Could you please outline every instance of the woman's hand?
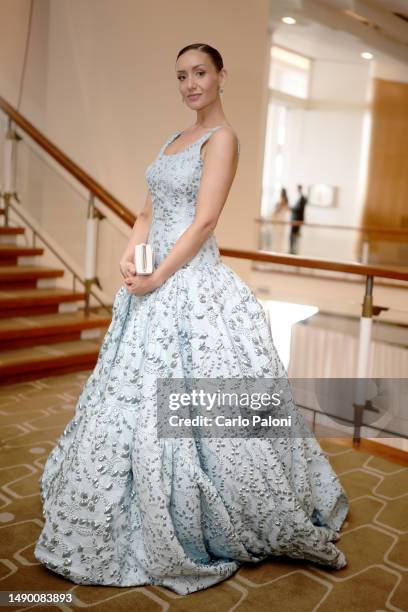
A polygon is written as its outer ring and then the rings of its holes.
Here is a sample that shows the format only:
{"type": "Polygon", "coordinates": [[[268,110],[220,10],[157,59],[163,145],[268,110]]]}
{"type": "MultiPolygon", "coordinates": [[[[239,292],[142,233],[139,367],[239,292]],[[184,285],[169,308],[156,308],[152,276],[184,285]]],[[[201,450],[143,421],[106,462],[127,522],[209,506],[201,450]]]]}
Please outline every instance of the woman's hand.
{"type": "Polygon", "coordinates": [[[162,283],[156,271],[149,275],[137,275],[128,277],[124,279],[124,284],[128,292],[135,295],[144,295],[160,287],[162,283]]]}
{"type": "Polygon", "coordinates": [[[130,278],[136,275],[136,270],[134,262],[131,256],[124,256],[120,261],[119,267],[123,278],[130,278]]]}

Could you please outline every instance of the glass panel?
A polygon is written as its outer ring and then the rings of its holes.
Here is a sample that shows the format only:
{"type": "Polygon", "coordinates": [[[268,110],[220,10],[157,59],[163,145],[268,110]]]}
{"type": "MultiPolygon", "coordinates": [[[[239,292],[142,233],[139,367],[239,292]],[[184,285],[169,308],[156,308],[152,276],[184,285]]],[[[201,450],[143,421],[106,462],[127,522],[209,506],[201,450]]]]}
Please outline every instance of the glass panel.
{"type": "MultiPolygon", "coordinates": [[[[340,301],[333,295],[330,304],[330,295],[325,302],[322,298],[322,287],[316,291],[316,298],[308,301],[306,296],[303,303],[275,299],[259,298],[268,316],[274,343],[290,378],[295,386],[302,379],[310,380],[310,384],[322,385],[321,381],[329,381],[333,395],[326,407],[305,401],[305,416],[317,418],[313,414],[312,405],[319,413],[336,414],[342,401],[339,391],[344,382],[344,389],[349,390],[356,378],[359,341],[361,304],[364,292],[364,284],[356,291],[361,293],[361,299],[346,299],[344,288],[340,290],[340,301]]],[[[366,400],[363,416],[362,436],[387,438],[403,436],[408,437],[408,415],[406,401],[408,386],[408,309],[404,307],[406,286],[398,292],[393,291],[393,301],[399,306],[390,308],[373,317],[368,361],[367,384],[364,396],[366,400]]],[[[384,288],[380,288],[378,278],[374,285],[374,305],[384,304],[384,288]]],[[[353,401],[347,408],[344,404],[337,416],[350,418],[352,423],[355,416],[353,401]]],[[[336,426],[342,420],[318,414],[318,422],[330,427],[336,426]]],[[[281,290],[275,280],[270,280],[274,295],[279,295],[281,290]]],[[[345,433],[353,431],[353,424],[345,424],[345,433]]],[[[305,285],[303,284],[303,296],[305,296],[305,285]]],[[[262,284],[266,285],[266,275],[262,284]]],[[[287,287],[287,275],[284,281],[287,287]]]]}
{"type": "Polygon", "coordinates": [[[317,257],[336,261],[357,262],[380,265],[403,267],[408,267],[408,233],[406,236],[400,235],[398,241],[393,233],[383,234],[380,242],[372,240],[368,243],[366,235],[354,228],[341,228],[317,223],[308,225],[307,221],[298,230],[293,232],[291,222],[291,207],[289,207],[278,215],[272,212],[269,219],[261,219],[257,221],[258,233],[258,243],[261,250],[271,251],[286,254],[290,253],[308,257],[317,257]],[[380,244],[382,248],[375,248],[380,244]]]}
{"type": "MultiPolygon", "coordinates": [[[[89,196],[86,189],[50,158],[28,137],[19,131],[23,138],[17,146],[16,188],[20,203],[14,201],[9,217],[11,226],[21,226],[26,227],[25,235],[18,237],[18,244],[34,244],[34,230],[38,233],[35,245],[46,250],[38,261],[38,265],[66,270],[64,276],[56,279],[56,286],[68,288],[73,288],[73,275],[70,269],[77,274],[79,278],[84,279],[87,234],[87,221],[89,196]]],[[[119,260],[129,240],[131,229],[95,198],[95,207],[106,217],[98,222],[98,235],[96,255],[96,274],[102,286],[102,292],[93,284],[92,291],[107,305],[112,304],[114,296],[121,284],[122,279],[119,269],[119,260]]],[[[74,289],[82,292],[84,288],[83,284],[77,281],[74,289]]],[[[91,298],[91,306],[100,304],[96,299],[91,298]]]]}

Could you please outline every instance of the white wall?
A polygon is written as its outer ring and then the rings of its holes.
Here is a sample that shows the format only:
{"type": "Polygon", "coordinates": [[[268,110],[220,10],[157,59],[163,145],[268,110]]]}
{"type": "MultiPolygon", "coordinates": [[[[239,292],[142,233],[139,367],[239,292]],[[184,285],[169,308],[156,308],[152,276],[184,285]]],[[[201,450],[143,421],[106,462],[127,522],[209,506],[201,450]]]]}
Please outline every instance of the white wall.
{"type": "Polygon", "coordinates": [[[32,17],[31,34],[29,30],[29,18],[30,0],[1,0],[0,5],[0,95],[24,114],[28,114],[28,118],[42,130],[45,124],[48,58],[49,16],[50,6],[50,0],[44,0],[34,2],[34,9],[32,17]],[[23,72],[25,48],[28,42],[28,50],[25,71],[23,72]]]}

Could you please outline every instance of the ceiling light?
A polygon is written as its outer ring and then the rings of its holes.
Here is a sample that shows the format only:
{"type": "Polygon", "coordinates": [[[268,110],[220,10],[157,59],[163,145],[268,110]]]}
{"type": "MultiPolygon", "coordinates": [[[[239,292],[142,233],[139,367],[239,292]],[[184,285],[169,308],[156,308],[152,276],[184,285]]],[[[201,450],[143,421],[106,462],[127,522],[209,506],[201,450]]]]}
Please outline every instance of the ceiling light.
{"type": "Polygon", "coordinates": [[[286,16],[282,18],[282,22],[288,25],[292,25],[296,24],[296,19],[292,17],[288,16],[286,16]]]}
{"type": "Polygon", "coordinates": [[[373,54],[370,52],[365,51],[367,52],[361,52],[361,57],[366,60],[370,60],[373,59],[373,54]]]}

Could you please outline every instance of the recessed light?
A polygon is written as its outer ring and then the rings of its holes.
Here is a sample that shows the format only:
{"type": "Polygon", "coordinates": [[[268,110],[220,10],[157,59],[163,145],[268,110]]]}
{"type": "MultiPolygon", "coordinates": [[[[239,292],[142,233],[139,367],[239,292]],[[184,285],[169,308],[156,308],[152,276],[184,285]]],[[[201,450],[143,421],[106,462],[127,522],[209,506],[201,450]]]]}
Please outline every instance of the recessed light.
{"type": "Polygon", "coordinates": [[[370,52],[362,52],[361,55],[362,58],[366,60],[369,60],[373,59],[373,54],[370,52]]]}
{"type": "Polygon", "coordinates": [[[282,18],[282,22],[288,25],[292,25],[296,24],[296,19],[292,17],[288,16],[286,16],[282,18]]]}

